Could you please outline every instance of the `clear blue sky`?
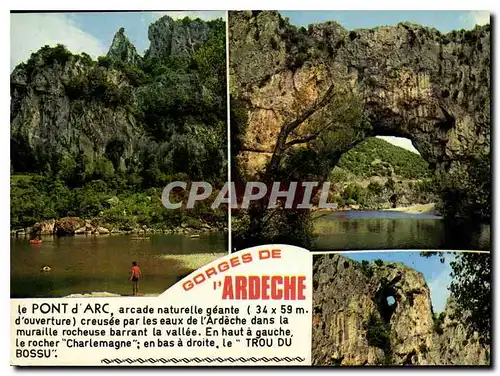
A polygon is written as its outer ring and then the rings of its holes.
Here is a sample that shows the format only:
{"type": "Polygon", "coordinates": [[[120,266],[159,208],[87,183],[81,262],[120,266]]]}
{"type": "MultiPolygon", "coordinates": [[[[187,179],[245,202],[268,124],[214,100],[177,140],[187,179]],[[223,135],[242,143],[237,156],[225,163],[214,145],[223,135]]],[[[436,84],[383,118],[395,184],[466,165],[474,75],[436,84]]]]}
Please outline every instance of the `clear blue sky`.
{"type": "Polygon", "coordinates": [[[440,312],[444,310],[449,293],[448,286],[451,280],[450,274],[451,270],[449,263],[454,257],[454,253],[446,253],[445,262],[441,264],[439,256],[425,257],[421,256],[419,252],[368,252],[359,252],[345,253],[343,255],[354,260],[359,261],[366,260],[371,262],[377,259],[381,259],[386,262],[400,262],[422,273],[431,291],[431,298],[434,312],[440,312]]]}
{"type": "Polygon", "coordinates": [[[322,23],[328,21],[337,21],[347,29],[370,28],[377,26],[395,25],[400,22],[409,22],[431,27],[434,27],[442,32],[447,32],[457,29],[470,29],[474,27],[476,23],[482,24],[487,23],[488,16],[485,12],[471,11],[279,11],[283,16],[289,18],[291,23],[298,26],[306,26],[313,23],[322,23]]]}

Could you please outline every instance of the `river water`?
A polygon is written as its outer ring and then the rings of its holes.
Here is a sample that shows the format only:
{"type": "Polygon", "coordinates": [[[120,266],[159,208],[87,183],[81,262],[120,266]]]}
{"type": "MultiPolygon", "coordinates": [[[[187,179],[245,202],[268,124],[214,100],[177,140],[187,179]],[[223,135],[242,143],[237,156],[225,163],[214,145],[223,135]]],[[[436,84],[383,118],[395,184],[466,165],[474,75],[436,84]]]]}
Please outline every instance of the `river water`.
{"type": "Polygon", "coordinates": [[[40,297],[57,297],[94,292],[108,292],[123,295],[130,295],[132,290],[128,277],[132,261],[137,261],[143,272],[143,279],[140,286],[140,292],[147,294],[160,294],[188,273],[227,252],[226,239],[223,233],[215,233],[193,238],[181,235],[165,234],[152,235],[149,239],[136,240],[132,237],[124,235],[93,236],[43,237],[43,243],[39,245],[31,245],[27,238],[11,238],[11,298],[40,297]],[[50,266],[50,272],[43,272],[43,266],[50,266]]]}
{"type": "MultiPolygon", "coordinates": [[[[184,276],[227,252],[226,237],[221,233],[192,238],[181,235],[153,235],[147,240],[136,240],[126,235],[98,236],[44,237],[42,245],[30,245],[26,238],[11,238],[11,296],[16,298],[31,297],[55,297],[94,292],[109,292],[122,295],[131,295],[131,285],[127,278],[133,260],[141,266],[144,276],[140,287],[143,294],[160,294],[184,276]],[[40,270],[46,265],[52,269],[48,273],[40,270]]],[[[459,227],[449,227],[442,218],[434,215],[383,211],[347,211],[328,213],[315,220],[316,239],[313,250],[320,251],[343,250],[431,249],[452,250],[478,249],[490,250],[490,231],[488,225],[473,229],[469,226],[459,227]]]]}
{"type": "Polygon", "coordinates": [[[439,216],[428,214],[414,214],[392,211],[346,211],[327,214],[314,220],[316,236],[314,250],[365,250],[388,249],[408,249],[489,250],[490,246],[490,231],[489,226],[485,225],[472,229],[470,225],[458,226],[450,226],[439,216]]]}

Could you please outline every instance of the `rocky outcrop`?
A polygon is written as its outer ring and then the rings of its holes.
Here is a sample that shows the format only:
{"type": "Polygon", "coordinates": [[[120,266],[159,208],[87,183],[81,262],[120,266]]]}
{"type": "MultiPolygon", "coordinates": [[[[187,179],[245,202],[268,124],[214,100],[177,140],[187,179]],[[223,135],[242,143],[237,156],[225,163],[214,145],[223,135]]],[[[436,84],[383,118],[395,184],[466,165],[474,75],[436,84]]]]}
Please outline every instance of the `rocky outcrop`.
{"type": "Polygon", "coordinates": [[[437,325],[435,323],[435,328],[432,339],[433,346],[425,351],[421,354],[417,354],[413,360],[417,364],[427,365],[444,364],[467,365],[486,365],[490,363],[490,352],[489,348],[479,344],[479,340],[477,333],[471,336],[468,332],[467,327],[463,324],[465,317],[459,317],[456,313],[456,304],[453,299],[449,298],[445,310],[441,315],[443,321],[437,325]]]}
{"type": "Polygon", "coordinates": [[[40,223],[36,223],[31,230],[35,233],[42,235],[50,235],[54,234],[56,221],[54,219],[50,219],[50,220],[41,221],[40,223]]]}
{"type": "MultiPolygon", "coordinates": [[[[11,74],[11,158],[13,171],[31,172],[46,171],[49,165],[51,170],[74,169],[75,165],[102,164],[98,157],[104,156],[113,163],[114,170],[124,170],[137,161],[141,149],[146,149],[151,143],[144,128],[143,108],[151,96],[162,90],[169,96],[168,90],[183,90],[196,91],[203,100],[218,100],[213,92],[202,85],[198,74],[180,74],[175,77],[178,88],[169,87],[163,82],[144,82],[140,73],[129,68],[141,63],[142,59],[121,28],[115,35],[106,58],[95,62],[87,54],[75,55],[60,45],[54,48],[46,46],[34,53],[26,63],[19,64],[11,74]]],[[[212,22],[188,19],[175,21],[166,16],[149,26],[150,48],[144,59],[193,54],[209,38],[212,22]]]]}
{"type": "MultiPolygon", "coordinates": [[[[346,86],[362,100],[364,114],[371,125],[357,140],[378,135],[388,135],[408,138],[439,176],[467,171],[470,162],[490,153],[490,25],[479,27],[469,31],[454,31],[444,35],[437,30],[417,25],[409,24],[348,31],[336,22],[310,25],[308,29],[293,27],[276,12],[261,12],[231,12],[229,19],[229,33],[231,93],[234,100],[244,103],[243,124],[238,124],[238,141],[241,145],[236,161],[241,174],[250,178],[262,171],[273,151],[280,128],[322,97],[329,85],[346,86]]],[[[300,126],[295,137],[303,135],[300,126]]]]}
{"type": "Polygon", "coordinates": [[[314,365],[380,365],[384,364],[405,365],[457,365],[480,365],[489,364],[489,349],[479,344],[476,336],[469,336],[462,320],[453,317],[455,311],[451,302],[447,306],[442,324],[437,330],[433,318],[430,291],[422,274],[400,263],[386,263],[382,262],[361,264],[338,254],[315,256],[314,267],[312,358],[314,365]]]}
{"type": "Polygon", "coordinates": [[[174,20],[168,16],[164,16],[149,26],[148,33],[148,37],[151,43],[146,57],[157,58],[163,58],[171,56],[186,56],[195,52],[202,44],[208,40],[210,32],[210,24],[199,19],[193,20],[188,19],[178,20],[174,20]]]}
{"type": "Polygon", "coordinates": [[[98,226],[95,231],[98,234],[109,234],[110,232],[110,230],[106,228],[99,226],[98,226]]]}
{"type": "Polygon", "coordinates": [[[58,235],[74,235],[75,231],[85,225],[85,221],[77,217],[65,217],[55,221],[54,233],[58,235]]]}
{"type": "Polygon", "coordinates": [[[189,224],[184,222],[177,226],[170,226],[162,228],[149,228],[145,225],[134,225],[134,226],[105,223],[102,217],[95,217],[91,219],[85,219],[78,217],[62,217],[64,218],[45,220],[37,223],[32,227],[11,231],[11,235],[19,236],[36,235],[55,235],[59,236],[72,235],[103,235],[116,234],[139,235],[148,235],[156,233],[163,233],[189,235],[190,238],[199,238],[200,234],[212,232],[227,231],[227,227],[223,224],[211,225],[203,221],[198,221],[192,220],[189,224]]]}
{"type": "Polygon", "coordinates": [[[78,217],[65,217],[56,220],[54,219],[46,220],[36,224],[28,232],[33,234],[42,235],[56,235],[60,236],[69,235],[109,234],[110,230],[104,227],[100,226],[94,221],[82,219],[78,217]]]}
{"type": "Polygon", "coordinates": [[[118,71],[98,66],[80,56],[66,55],[64,51],[50,50],[46,51],[42,49],[30,59],[29,63],[17,66],[11,75],[11,160],[15,171],[35,171],[46,168],[47,164],[56,170],[66,163],[70,166],[75,164],[79,158],[91,161],[112,151],[119,151],[116,167],[132,156],[143,136],[143,132],[130,112],[126,98],[132,95],[128,82],[118,71]]]}
{"type": "Polygon", "coordinates": [[[113,62],[120,62],[129,65],[135,65],[139,64],[142,60],[141,56],[137,52],[135,47],[125,35],[125,31],[124,28],[120,28],[120,30],[116,33],[114,37],[111,45],[107,54],[107,57],[113,62]]]}

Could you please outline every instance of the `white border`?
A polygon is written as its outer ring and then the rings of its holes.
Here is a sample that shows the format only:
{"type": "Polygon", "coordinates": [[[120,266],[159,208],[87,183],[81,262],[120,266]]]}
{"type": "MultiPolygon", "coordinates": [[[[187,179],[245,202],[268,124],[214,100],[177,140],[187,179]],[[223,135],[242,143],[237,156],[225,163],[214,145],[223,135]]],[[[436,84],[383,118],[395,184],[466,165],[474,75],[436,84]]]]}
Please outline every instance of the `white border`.
{"type": "MultiPolygon", "coordinates": [[[[2,11],[0,19],[1,40],[5,57],[2,60],[1,79],[2,96],[0,109],[3,121],[0,151],[1,155],[0,162],[2,169],[0,185],[4,199],[0,201],[1,221],[0,227],[5,235],[2,240],[4,244],[3,251],[10,255],[10,235],[8,230],[10,226],[9,203],[6,198],[10,196],[10,156],[9,152],[10,126],[10,86],[7,72],[10,72],[10,63],[8,59],[9,43],[10,9],[23,10],[43,10],[47,9],[66,10],[74,9],[83,10],[118,10],[122,9],[145,10],[234,10],[238,9],[323,10],[327,9],[350,10],[392,9],[405,10],[461,10],[465,9],[488,10],[495,14],[498,7],[498,1],[475,0],[474,2],[443,0],[439,2],[425,0],[417,2],[387,1],[362,1],[336,2],[323,0],[312,2],[276,0],[272,2],[259,0],[249,1],[234,0],[230,1],[213,0],[209,2],[200,0],[175,3],[164,1],[144,0],[139,2],[127,1],[118,2],[89,0],[77,3],[73,2],[46,0],[42,2],[32,1],[18,1],[2,2],[2,11]]],[[[7,264],[11,265],[9,255],[4,265],[3,282],[4,311],[2,309],[2,338],[9,338],[9,321],[10,281],[7,264]]],[[[499,338],[497,316],[498,309],[494,309],[494,343],[492,357],[496,364],[500,358],[497,342],[499,338]]],[[[17,370],[9,365],[8,349],[10,345],[7,341],[3,341],[3,356],[0,361],[4,371],[12,374],[17,370]]],[[[104,369],[70,369],[75,373],[83,373],[90,372],[97,375],[117,372],[117,369],[104,369]]],[[[498,154],[493,147],[494,194],[497,192],[495,178],[499,171],[498,154]]],[[[278,371],[290,372],[291,370],[284,368],[270,370],[264,368],[254,369],[248,368],[247,372],[256,372],[262,375],[278,371]]],[[[173,374],[189,372],[200,372],[200,369],[170,369],[157,371],[173,374]]],[[[421,369],[413,369],[412,371],[438,375],[443,369],[421,369]]],[[[146,370],[135,368],[118,369],[118,372],[131,372],[141,375],[146,370]]],[[[498,302],[500,293],[496,282],[498,278],[494,278],[494,301],[498,302]]],[[[202,372],[236,372],[232,369],[207,369],[202,372]]],[[[349,374],[366,374],[364,369],[348,369],[349,374]]],[[[35,374],[40,369],[23,369],[23,375],[35,374]]],[[[500,145],[498,132],[493,132],[493,145],[500,145]]],[[[499,233],[500,226],[494,221],[492,234],[499,233]]],[[[495,34],[493,49],[498,50],[498,38],[495,34]]],[[[66,369],[44,369],[43,372],[66,371],[66,369]]],[[[405,368],[393,370],[398,373],[408,372],[405,368]]],[[[494,261],[495,271],[499,268],[496,255],[494,261]]],[[[493,59],[494,69],[498,68],[497,59],[493,59]]],[[[330,372],[346,372],[346,369],[337,369],[330,372]]],[[[481,370],[468,369],[469,373],[477,373],[481,370]]],[[[494,97],[495,101],[492,107],[498,104],[498,98],[494,97]]],[[[372,372],[386,372],[384,368],[372,372]]],[[[497,211],[495,205],[493,214],[496,218],[497,211]]],[[[311,370],[301,370],[307,372],[314,372],[311,370]]],[[[492,85],[496,84],[495,76],[492,85]]],[[[453,372],[458,370],[447,368],[453,372]]]]}

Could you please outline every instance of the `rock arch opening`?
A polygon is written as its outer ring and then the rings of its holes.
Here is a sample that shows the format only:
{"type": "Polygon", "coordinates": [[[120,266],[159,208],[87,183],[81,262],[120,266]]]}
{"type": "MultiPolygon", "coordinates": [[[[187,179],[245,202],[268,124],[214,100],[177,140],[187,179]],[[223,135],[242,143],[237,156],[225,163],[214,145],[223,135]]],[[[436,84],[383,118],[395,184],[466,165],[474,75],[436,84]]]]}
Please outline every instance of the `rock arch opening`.
{"type": "MultiPolygon", "coordinates": [[[[243,131],[237,138],[242,142],[235,163],[245,176],[257,176],[272,158],[278,137],[287,117],[297,103],[317,103],[332,82],[346,82],[361,99],[363,115],[369,121],[371,128],[358,138],[357,142],[372,136],[408,137],[438,179],[454,179],[458,191],[470,192],[468,176],[476,161],[490,158],[490,78],[491,72],[490,49],[490,25],[482,26],[470,31],[455,31],[447,34],[419,25],[400,24],[392,26],[350,31],[336,23],[312,24],[307,31],[302,32],[282,18],[278,12],[236,13],[229,18],[232,80],[234,87],[232,97],[250,104],[243,123],[237,126],[243,131]],[[284,45],[278,52],[275,45],[284,45]],[[256,44],[254,35],[261,36],[256,44]],[[256,57],[262,63],[255,65],[256,57]]],[[[491,214],[486,205],[476,205],[473,197],[451,201],[458,209],[449,215],[490,219],[491,214]]],[[[488,188],[486,183],[474,196],[483,195],[488,188]]],[[[349,133],[352,129],[348,125],[341,132],[349,133]]]]}
{"type": "Polygon", "coordinates": [[[399,296],[398,292],[394,286],[395,281],[390,282],[383,278],[379,288],[375,294],[375,300],[376,306],[381,318],[383,319],[385,323],[389,323],[393,314],[397,308],[399,296]]]}
{"type": "Polygon", "coordinates": [[[349,208],[371,210],[375,210],[395,208],[402,206],[429,204],[436,202],[435,186],[431,182],[433,175],[428,163],[412,145],[412,141],[406,138],[394,137],[369,137],[348,150],[344,152],[330,172],[328,179],[331,185],[331,192],[334,200],[339,208],[349,208]]]}

